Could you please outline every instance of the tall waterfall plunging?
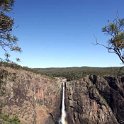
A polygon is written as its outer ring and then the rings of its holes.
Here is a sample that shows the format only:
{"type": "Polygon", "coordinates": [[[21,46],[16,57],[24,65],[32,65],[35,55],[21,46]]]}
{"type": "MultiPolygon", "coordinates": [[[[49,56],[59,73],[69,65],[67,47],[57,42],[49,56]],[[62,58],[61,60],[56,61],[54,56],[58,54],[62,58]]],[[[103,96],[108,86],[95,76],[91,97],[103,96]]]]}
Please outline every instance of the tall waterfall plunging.
{"type": "Polygon", "coordinates": [[[62,87],[63,87],[62,94],[62,105],[61,114],[61,118],[60,123],[63,124],[67,124],[66,120],[66,116],[65,105],[65,82],[63,82],[62,87]]]}

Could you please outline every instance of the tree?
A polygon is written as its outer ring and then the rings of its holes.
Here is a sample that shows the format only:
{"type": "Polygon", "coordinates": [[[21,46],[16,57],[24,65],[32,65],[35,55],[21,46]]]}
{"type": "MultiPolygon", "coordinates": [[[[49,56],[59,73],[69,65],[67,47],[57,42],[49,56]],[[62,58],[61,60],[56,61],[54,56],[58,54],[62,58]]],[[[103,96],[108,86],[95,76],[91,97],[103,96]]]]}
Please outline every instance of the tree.
{"type": "Polygon", "coordinates": [[[119,58],[124,65],[124,18],[122,19],[121,19],[117,17],[117,18],[112,21],[113,22],[108,22],[108,25],[107,25],[102,28],[102,32],[103,32],[109,36],[108,43],[108,45],[107,46],[99,43],[97,42],[98,45],[101,45],[108,49],[108,52],[113,53],[115,53],[119,58]]]}
{"type": "MultiPolygon", "coordinates": [[[[17,52],[21,52],[21,48],[18,46],[17,41],[18,41],[17,37],[12,34],[13,24],[14,26],[14,20],[6,14],[10,11],[11,11],[14,3],[14,0],[0,0],[0,46],[3,51],[4,51],[5,59],[0,58],[2,60],[6,60],[4,61],[10,62],[10,52],[13,51],[17,52]]],[[[19,61],[19,58],[16,58],[17,61],[19,61]]]]}

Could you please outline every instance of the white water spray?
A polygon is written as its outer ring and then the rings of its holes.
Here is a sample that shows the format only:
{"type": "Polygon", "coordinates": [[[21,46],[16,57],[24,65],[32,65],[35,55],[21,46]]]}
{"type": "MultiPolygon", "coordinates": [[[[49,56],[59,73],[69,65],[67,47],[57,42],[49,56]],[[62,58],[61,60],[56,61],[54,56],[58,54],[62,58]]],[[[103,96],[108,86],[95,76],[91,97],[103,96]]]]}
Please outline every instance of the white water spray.
{"type": "Polygon", "coordinates": [[[66,116],[65,105],[65,82],[63,82],[63,86],[62,99],[62,104],[61,117],[60,123],[63,124],[67,124],[66,120],[66,116]]]}

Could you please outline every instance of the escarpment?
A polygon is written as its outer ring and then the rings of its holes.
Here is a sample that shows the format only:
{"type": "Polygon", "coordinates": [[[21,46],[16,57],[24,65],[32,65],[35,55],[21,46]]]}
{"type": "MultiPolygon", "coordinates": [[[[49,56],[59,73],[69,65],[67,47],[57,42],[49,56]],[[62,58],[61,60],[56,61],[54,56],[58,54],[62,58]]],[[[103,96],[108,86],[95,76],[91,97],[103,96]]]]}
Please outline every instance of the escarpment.
{"type": "MultiPolygon", "coordinates": [[[[15,115],[19,118],[21,124],[52,124],[56,123],[56,120],[58,120],[60,116],[60,107],[61,97],[60,93],[61,87],[61,81],[57,79],[54,79],[27,71],[14,69],[7,67],[8,68],[1,67],[0,70],[0,82],[1,86],[0,95],[0,113],[12,116],[16,116],[15,115]]],[[[4,120],[0,119],[1,123],[4,123],[4,120]]]]}
{"type": "Polygon", "coordinates": [[[92,75],[81,79],[82,80],[75,81],[71,81],[66,83],[66,109],[68,117],[67,117],[69,124],[114,124],[124,123],[124,95],[123,97],[124,89],[124,77],[120,77],[118,78],[107,76],[109,77],[101,77],[93,75],[92,75]]]}
{"type": "MultiPolygon", "coordinates": [[[[8,67],[2,67],[1,65],[0,70],[0,114],[6,114],[12,116],[16,115],[19,119],[21,124],[59,124],[61,115],[62,95],[62,86],[63,78],[52,78],[21,69],[15,69],[8,67]]],[[[67,81],[64,78],[65,84],[65,102],[66,116],[66,120],[68,124],[124,124],[124,76],[119,77],[109,76],[102,77],[94,75],[89,75],[79,80],[67,81]]],[[[0,116],[0,123],[4,123],[5,120],[0,116]]]]}

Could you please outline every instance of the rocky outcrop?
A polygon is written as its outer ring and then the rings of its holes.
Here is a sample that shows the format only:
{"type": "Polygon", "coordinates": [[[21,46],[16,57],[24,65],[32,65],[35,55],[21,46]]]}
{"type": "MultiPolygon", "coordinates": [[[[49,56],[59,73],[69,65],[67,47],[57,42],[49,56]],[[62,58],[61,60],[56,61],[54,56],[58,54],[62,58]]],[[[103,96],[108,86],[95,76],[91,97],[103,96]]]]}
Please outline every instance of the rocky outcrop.
{"type": "MultiPolygon", "coordinates": [[[[62,86],[63,78],[52,78],[21,69],[15,69],[8,67],[1,66],[0,69],[0,113],[7,114],[11,116],[16,115],[20,120],[21,124],[59,124],[59,122],[61,115],[62,86]]],[[[79,80],[71,81],[68,82],[64,79],[66,83],[65,88],[65,97],[66,115],[66,119],[69,124],[124,124],[124,76],[119,77],[115,77],[109,76],[101,77],[93,75],[89,75],[79,80]]],[[[2,121],[0,117],[0,124],[2,121]]]]}
{"type": "Polygon", "coordinates": [[[7,67],[8,68],[2,67],[0,69],[0,113],[3,113],[9,115],[14,115],[18,116],[21,122],[21,124],[53,124],[57,123],[57,120],[59,120],[60,114],[61,94],[60,96],[61,90],[61,79],[54,79],[27,71],[22,70],[18,70],[7,67]]]}
{"type": "Polygon", "coordinates": [[[91,75],[77,81],[71,81],[66,83],[66,103],[67,119],[68,123],[75,124],[119,124],[117,123],[123,124],[124,122],[124,77],[117,78],[108,76],[109,77],[101,77],[93,75],[91,75]]]}

